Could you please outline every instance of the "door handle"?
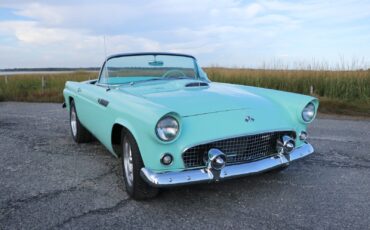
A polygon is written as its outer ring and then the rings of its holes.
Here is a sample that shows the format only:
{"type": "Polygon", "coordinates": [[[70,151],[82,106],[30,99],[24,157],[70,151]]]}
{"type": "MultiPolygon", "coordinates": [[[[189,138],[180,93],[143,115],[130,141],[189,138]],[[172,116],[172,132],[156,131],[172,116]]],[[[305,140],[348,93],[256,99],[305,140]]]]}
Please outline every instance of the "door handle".
{"type": "Polygon", "coordinates": [[[81,88],[78,88],[77,91],[79,93],[82,91],[81,88]]]}
{"type": "Polygon", "coordinates": [[[105,107],[107,107],[109,103],[109,101],[99,98],[98,101],[99,104],[105,107]]]}

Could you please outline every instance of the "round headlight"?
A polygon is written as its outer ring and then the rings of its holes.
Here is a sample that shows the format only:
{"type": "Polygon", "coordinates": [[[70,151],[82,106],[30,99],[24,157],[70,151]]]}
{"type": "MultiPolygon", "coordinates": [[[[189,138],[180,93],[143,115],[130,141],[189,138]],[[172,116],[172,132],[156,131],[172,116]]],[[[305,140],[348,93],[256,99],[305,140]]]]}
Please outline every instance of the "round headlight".
{"type": "Polygon", "coordinates": [[[302,119],[306,122],[311,122],[315,115],[315,106],[311,101],[310,104],[309,102],[303,110],[302,113],[302,119]]]}
{"type": "Polygon", "coordinates": [[[170,141],[174,139],[177,135],[179,130],[179,124],[177,120],[171,116],[166,116],[159,120],[156,126],[156,133],[159,139],[163,141],[170,141]]]}

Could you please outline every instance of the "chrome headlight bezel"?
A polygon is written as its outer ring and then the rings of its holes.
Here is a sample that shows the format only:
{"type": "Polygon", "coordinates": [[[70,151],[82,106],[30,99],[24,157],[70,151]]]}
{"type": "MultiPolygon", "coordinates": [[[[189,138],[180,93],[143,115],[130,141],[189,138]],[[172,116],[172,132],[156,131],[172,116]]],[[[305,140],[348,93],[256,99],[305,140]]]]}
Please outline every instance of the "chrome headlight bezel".
{"type": "Polygon", "coordinates": [[[312,122],[316,115],[316,108],[315,104],[311,101],[304,107],[301,113],[301,117],[303,121],[307,123],[312,122]]]}
{"type": "Polygon", "coordinates": [[[178,120],[173,116],[169,115],[165,115],[158,121],[155,127],[155,132],[158,139],[164,142],[170,142],[174,140],[175,140],[179,133],[180,129],[180,124],[178,120]]]}

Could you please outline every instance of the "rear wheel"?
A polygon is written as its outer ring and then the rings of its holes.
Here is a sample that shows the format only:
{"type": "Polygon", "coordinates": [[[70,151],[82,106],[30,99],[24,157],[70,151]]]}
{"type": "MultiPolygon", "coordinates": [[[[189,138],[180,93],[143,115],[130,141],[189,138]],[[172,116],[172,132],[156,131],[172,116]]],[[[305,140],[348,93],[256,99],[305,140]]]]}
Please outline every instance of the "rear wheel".
{"type": "Polygon", "coordinates": [[[84,143],[89,142],[92,140],[92,136],[88,130],[80,123],[77,113],[74,101],[72,100],[70,103],[70,121],[71,133],[73,138],[75,142],[80,143],[84,143]]]}
{"type": "Polygon", "coordinates": [[[158,193],[159,189],[149,186],[142,178],[140,174],[141,169],[144,165],[142,160],[141,155],[136,142],[132,135],[129,133],[123,133],[122,150],[122,157],[123,178],[126,188],[128,195],[134,199],[139,200],[151,198],[155,197],[158,193]]]}

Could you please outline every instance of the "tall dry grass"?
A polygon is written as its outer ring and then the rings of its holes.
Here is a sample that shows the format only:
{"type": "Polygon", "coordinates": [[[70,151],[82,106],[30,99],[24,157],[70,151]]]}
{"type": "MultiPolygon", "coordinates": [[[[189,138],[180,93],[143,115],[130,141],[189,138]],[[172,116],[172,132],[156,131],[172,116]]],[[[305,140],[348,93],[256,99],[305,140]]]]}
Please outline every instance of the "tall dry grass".
{"type": "MultiPolygon", "coordinates": [[[[282,70],[222,68],[205,68],[205,70],[212,81],[246,85],[268,88],[306,94],[312,94],[320,98],[320,111],[325,112],[357,115],[370,116],[370,70],[344,71],[310,70],[282,70]]],[[[42,74],[32,74],[11,76],[7,78],[7,85],[4,76],[0,76],[0,101],[61,102],[63,101],[62,93],[66,80],[80,81],[97,78],[97,72],[76,72],[74,73],[42,74]],[[45,80],[45,84],[42,88],[42,76],[45,80]]]]}
{"type": "Polygon", "coordinates": [[[265,69],[207,68],[205,70],[212,81],[246,85],[261,87],[299,93],[308,95],[311,94],[319,98],[321,103],[320,108],[321,112],[355,115],[366,116],[370,116],[370,70],[336,70],[332,71],[326,70],[277,70],[265,69]]]}
{"type": "Polygon", "coordinates": [[[212,81],[233,83],[274,89],[305,94],[310,94],[311,86],[314,94],[320,97],[350,101],[351,100],[370,100],[370,71],[335,71],[301,70],[264,70],[242,69],[208,68],[205,70],[212,81]]]}
{"type": "Polygon", "coordinates": [[[0,76],[0,101],[15,101],[38,102],[63,102],[63,95],[62,95],[64,87],[66,81],[82,81],[97,78],[98,72],[84,72],[80,71],[82,72],[64,73],[36,74],[24,74],[8,76],[6,80],[4,76],[0,76]],[[44,85],[43,83],[42,79],[44,79],[44,85]]]}

